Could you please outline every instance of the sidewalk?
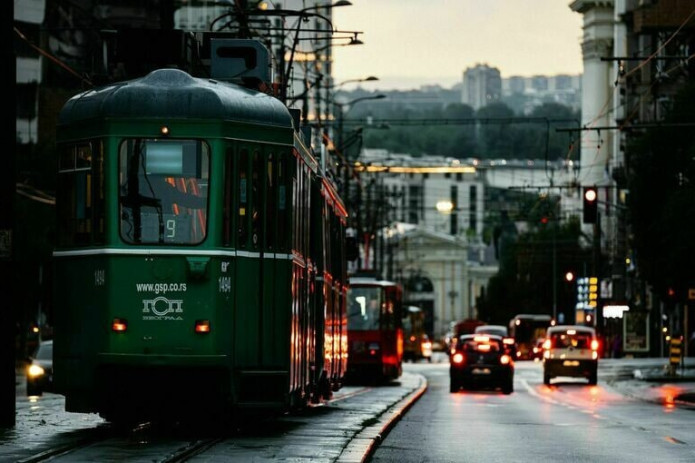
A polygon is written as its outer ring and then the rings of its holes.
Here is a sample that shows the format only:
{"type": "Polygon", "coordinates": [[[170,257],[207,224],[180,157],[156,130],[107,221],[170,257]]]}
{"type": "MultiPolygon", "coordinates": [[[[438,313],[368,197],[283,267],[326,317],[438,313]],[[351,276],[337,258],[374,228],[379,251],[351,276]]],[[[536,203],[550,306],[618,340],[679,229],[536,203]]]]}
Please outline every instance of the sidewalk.
{"type": "Polygon", "coordinates": [[[635,398],[639,398],[664,405],[677,404],[695,407],[695,363],[686,361],[684,366],[678,366],[672,374],[668,370],[668,360],[664,359],[663,365],[644,368],[634,368],[633,373],[633,381],[626,381],[623,385],[626,394],[635,398]]]}
{"type": "MultiPolygon", "coordinates": [[[[332,413],[324,416],[320,414],[312,418],[288,416],[294,427],[305,427],[304,433],[319,436],[327,435],[333,436],[329,447],[325,438],[314,439],[316,455],[334,454],[329,461],[344,463],[364,463],[381,440],[403,415],[424,393],[427,388],[426,378],[420,374],[404,372],[397,382],[388,387],[376,388],[369,394],[354,394],[362,387],[344,387],[333,395],[339,400],[331,405],[332,413]]],[[[17,418],[15,427],[0,433],[0,463],[11,462],[31,462],[34,455],[66,445],[84,435],[83,431],[99,427],[105,423],[97,414],[76,414],[63,411],[64,399],[59,395],[47,393],[38,401],[27,398],[24,371],[18,371],[16,392],[17,400],[17,418]]],[[[286,447],[271,448],[267,452],[289,452],[286,447]]],[[[208,461],[231,461],[224,458],[211,455],[208,461]]],[[[237,445],[229,452],[236,455],[244,446],[237,445]]],[[[299,458],[308,450],[304,445],[300,454],[286,456],[299,458]]],[[[282,440],[276,440],[268,443],[282,446],[282,440]]],[[[231,445],[243,438],[230,439],[231,445]]],[[[238,457],[235,461],[249,461],[238,457]]]]}

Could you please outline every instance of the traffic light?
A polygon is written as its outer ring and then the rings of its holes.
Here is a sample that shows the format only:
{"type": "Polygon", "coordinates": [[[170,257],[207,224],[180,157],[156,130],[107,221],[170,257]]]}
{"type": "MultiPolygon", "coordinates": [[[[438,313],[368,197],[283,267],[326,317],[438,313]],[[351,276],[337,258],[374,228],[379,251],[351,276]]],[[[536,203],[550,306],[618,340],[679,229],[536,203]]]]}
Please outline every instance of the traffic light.
{"type": "Polygon", "coordinates": [[[596,223],[598,214],[598,202],[597,187],[585,187],[583,191],[583,223],[587,223],[591,224],[596,223]]]}

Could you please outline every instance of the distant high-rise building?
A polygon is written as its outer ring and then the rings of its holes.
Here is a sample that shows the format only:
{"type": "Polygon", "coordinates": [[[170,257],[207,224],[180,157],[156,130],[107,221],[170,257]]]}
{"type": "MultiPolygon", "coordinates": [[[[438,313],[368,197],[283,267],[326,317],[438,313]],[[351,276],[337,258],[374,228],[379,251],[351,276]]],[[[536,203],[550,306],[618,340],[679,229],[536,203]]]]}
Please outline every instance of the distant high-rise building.
{"type": "Polygon", "coordinates": [[[471,106],[476,110],[499,100],[502,93],[502,82],[500,72],[497,68],[491,67],[485,64],[479,64],[471,68],[467,68],[464,72],[463,77],[462,102],[471,106]]]}

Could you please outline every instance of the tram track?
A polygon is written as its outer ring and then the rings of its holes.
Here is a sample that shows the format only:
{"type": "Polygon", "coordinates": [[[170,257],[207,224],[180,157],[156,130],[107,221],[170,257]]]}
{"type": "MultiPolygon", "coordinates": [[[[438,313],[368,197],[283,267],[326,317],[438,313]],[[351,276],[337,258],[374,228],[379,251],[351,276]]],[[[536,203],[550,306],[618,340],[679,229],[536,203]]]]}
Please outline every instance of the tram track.
{"type": "Polygon", "coordinates": [[[155,422],[145,421],[127,426],[117,426],[109,424],[102,424],[75,432],[74,437],[62,440],[62,444],[44,450],[16,462],[27,463],[115,460],[134,462],[176,463],[188,461],[211,450],[218,445],[234,445],[247,438],[253,439],[256,443],[261,444],[267,439],[273,440],[287,431],[287,426],[293,427],[297,420],[307,419],[307,415],[323,414],[320,409],[373,393],[375,388],[367,386],[346,386],[335,393],[331,399],[311,407],[297,414],[289,413],[274,419],[224,422],[217,422],[203,419],[181,422],[155,422]]]}

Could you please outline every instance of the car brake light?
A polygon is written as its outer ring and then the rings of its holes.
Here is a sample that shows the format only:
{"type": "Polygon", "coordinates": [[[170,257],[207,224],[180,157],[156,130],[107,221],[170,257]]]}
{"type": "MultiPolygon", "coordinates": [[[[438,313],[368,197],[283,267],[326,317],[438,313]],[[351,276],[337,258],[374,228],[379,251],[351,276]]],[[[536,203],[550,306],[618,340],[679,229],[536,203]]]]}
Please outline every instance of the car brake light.
{"type": "Polygon", "coordinates": [[[127,329],[127,320],[122,318],[114,318],[111,325],[112,331],[117,332],[125,332],[127,329]]]}
{"type": "Polygon", "coordinates": [[[204,333],[202,334],[209,333],[211,330],[210,324],[209,320],[196,320],[194,330],[197,333],[204,333]]]}
{"type": "Polygon", "coordinates": [[[550,339],[546,339],[543,343],[543,349],[547,350],[552,348],[552,344],[550,339]]]}
{"type": "Polygon", "coordinates": [[[475,342],[485,342],[485,343],[489,342],[489,337],[487,336],[475,336],[474,339],[475,342]]]}
{"type": "Polygon", "coordinates": [[[504,338],[503,341],[504,344],[509,345],[513,345],[515,341],[514,342],[514,338],[504,338]]]}
{"type": "Polygon", "coordinates": [[[598,340],[595,339],[591,341],[591,349],[595,351],[598,350],[599,346],[599,344],[598,340]]]}
{"type": "Polygon", "coordinates": [[[592,358],[593,360],[597,360],[598,358],[598,352],[595,350],[593,350],[592,353],[592,358]]]}
{"type": "Polygon", "coordinates": [[[511,357],[508,355],[505,354],[500,357],[500,363],[504,365],[506,365],[511,363],[511,357]]]}
{"type": "Polygon", "coordinates": [[[427,341],[423,341],[421,345],[423,349],[430,349],[432,346],[431,342],[427,341]]]}
{"type": "Polygon", "coordinates": [[[464,358],[463,354],[459,353],[455,353],[452,357],[452,360],[454,364],[463,364],[464,362],[464,358]]]}

